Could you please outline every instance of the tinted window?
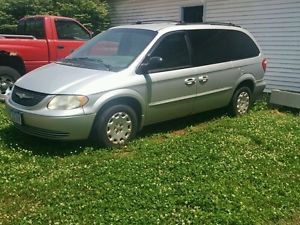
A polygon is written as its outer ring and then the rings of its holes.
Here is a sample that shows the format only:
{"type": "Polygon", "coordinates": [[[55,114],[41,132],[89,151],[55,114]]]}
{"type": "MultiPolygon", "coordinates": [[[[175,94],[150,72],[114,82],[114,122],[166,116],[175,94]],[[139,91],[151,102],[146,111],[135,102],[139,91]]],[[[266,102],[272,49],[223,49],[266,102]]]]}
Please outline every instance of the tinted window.
{"type": "Polygon", "coordinates": [[[193,64],[197,66],[219,63],[226,61],[230,61],[229,55],[229,47],[224,37],[224,30],[195,30],[190,32],[190,38],[192,46],[193,56],[193,64]]]}
{"type": "Polygon", "coordinates": [[[259,50],[256,45],[249,36],[239,31],[227,30],[194,30],[189,32],[192,47],[193,55],[193,65],[197,66],[206,65],[225,62],[235,60],[243,59],[253,57],[259,55],[259,50]]]}
{"type": "Polygon", "coordinates": [[[174,33],[169,35],[165,37],[160,41],[158,45],[151,54],[151,57],[161,57],[163,60],[162,64],[156,68],[155,69],[163,70],[177,68],[181,68],[186,67],[190,65],[190,59],[186,41],[185,37],[185,33],[181,32],[179,33],[174,33]]]}
{"type": "Polygon", "coordinates": [[[25,34],[25,21],[24,20],[20,20],[17,28],[17,34],[21,35],[25,34]]]}
{"type": "Polygon", "coordinates": [[[44,25],[44,20],[42,19],[36,19],[35,22],[35,29],[34,27],[35,31],[35,37],[39,39],[43,39],[45,38],[44,25]]]}
{"type": "Polygon", "coordinates": [[[45,38],[44,23],[44,19],[42,18],[33,18],[31,19],[21,20],[19,23],[18,27],[18,31],[17,33],[21,35],[31,35],[37,38],[38,39],[43,39],[45,38]]]}
{"type": "Polygon", "coordinates": [[[86,40],[90,38],[90,34],[82,27],[77,23],[75,21],[67,20],[57,20],[55,21],[58,39],[67,40],[86,40]]]}
{"type": "Polygon", "coordinates": [[[226,32],[226,37],[231,48],[231,56],[232,60],[236,60],[254,57],[259,55],[259,49],[250,37],[244,33],[237,31],[236,31],[231,30],[226,32]]]}

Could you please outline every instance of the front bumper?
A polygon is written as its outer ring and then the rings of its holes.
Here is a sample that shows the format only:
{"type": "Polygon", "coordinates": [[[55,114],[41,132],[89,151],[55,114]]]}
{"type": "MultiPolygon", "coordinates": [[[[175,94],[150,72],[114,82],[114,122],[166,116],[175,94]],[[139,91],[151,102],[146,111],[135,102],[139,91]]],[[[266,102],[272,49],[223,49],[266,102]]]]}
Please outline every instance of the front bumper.
{"type": "Polygon", "coordinates": [[[16,121],[13,115],[16,115],[16,112],[20,117],[20,121],[14,123],[15,127],[25,133],[43,138],[49,139],[60,140],[82,140],[88,138],[92,129],[96,114],[84,114],[80,115],[56,116],[49,116],[41,115],[26,111],[16,107],[7,100],[6,103],[6,108],[8,116],[12,121],[16,121]]]}

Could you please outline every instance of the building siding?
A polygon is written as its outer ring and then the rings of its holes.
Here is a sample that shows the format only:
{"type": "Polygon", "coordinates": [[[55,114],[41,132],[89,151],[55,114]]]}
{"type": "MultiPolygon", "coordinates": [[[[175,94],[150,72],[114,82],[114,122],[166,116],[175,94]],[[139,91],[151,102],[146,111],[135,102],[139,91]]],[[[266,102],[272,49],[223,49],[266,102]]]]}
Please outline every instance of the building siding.
{"type": "Polygon", "coordinates": [[[150,1],[142,0],[111,0],[111,9],[112,25],[116,25],[132,23],[138,20],[149,20],[153,19],[170,20],[175,20],[177,21],[181,19],[181,7],[185,6],[204,5],[204,20],[209,21],[215,21],[230,22],[238,24],[247,29],[254,35],[261,47],[269,63],[265,78],[267,85],[266,91],[273,89],[287,90],[300,92],[300,0],[206,0],[154,0],[150,1]]]}
{"type": "Polygon", "coordinates": [[[206,6],[206,21],[226,21],[236,23],[249,30],[254,35],[261,47],[269,62],[267,71],[265,75],[265,79],[267,83],[267,90],[276,89],[295,91],[300,92],[300,6],[300,0],[226,0],[208,0],[206,6]]]}
{"type": "Polygon", "coordinates": [[[179,21],[181,18],[181,7],[185,6],[202,5],[204,1],[198,0],[163,0],[165,1],[157,0],[146,1],[144,0],[111,0],[111,21],[113,26],[116,25],[126,24],[135,22],[139,20],[172,20],[179,21]]]}

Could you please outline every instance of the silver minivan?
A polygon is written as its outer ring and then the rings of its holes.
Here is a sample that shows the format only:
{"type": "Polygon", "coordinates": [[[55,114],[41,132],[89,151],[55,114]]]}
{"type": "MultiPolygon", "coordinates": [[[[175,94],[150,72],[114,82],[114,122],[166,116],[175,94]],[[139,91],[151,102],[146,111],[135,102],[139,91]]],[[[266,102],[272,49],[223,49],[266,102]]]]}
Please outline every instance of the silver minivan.
{"type": "Polygon", "coordinates": [[[10,95],[6,100],[8,115],[16,127],[26,133],[48,139],[65,140],[75,140],[93,137],[104,146],[113,147],[123,145],[135,136],[138,131],[147,125],[227,106],[233,115],[242,115],[247,113],[256,96],[261,93],[265,87],[265,83],[263,79],[266,68],[267,62],[252,35],[246,30],[231,24],[212,23],[200,24],[165,23],[146,23],[141,22],[137,24],[115,27],[96,36],[66,58],[35,70],[25,75],[16,82],[10,95]]]}

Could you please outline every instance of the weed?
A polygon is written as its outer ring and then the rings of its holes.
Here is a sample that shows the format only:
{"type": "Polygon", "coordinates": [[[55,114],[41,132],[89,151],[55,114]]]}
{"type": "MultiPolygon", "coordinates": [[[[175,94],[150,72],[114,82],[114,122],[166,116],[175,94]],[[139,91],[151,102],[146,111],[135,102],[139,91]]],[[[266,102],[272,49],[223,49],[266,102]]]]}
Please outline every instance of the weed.
{"type": "Polygon", "coordinates": [[[22,134],[13,127],[4,114],[4,107],[0,105],[0,224],[181,224],[298,224],[300,204],[300,117],[289,113],[269,111],[264,103],[259,103],[248,115],[238,118],[230,118],[217,111],[202,114],[145,128],[139,137],[125,148],[118,150],[100,149],[88,141],[82,142],[56,142],[44,140],[22,134]]]}

